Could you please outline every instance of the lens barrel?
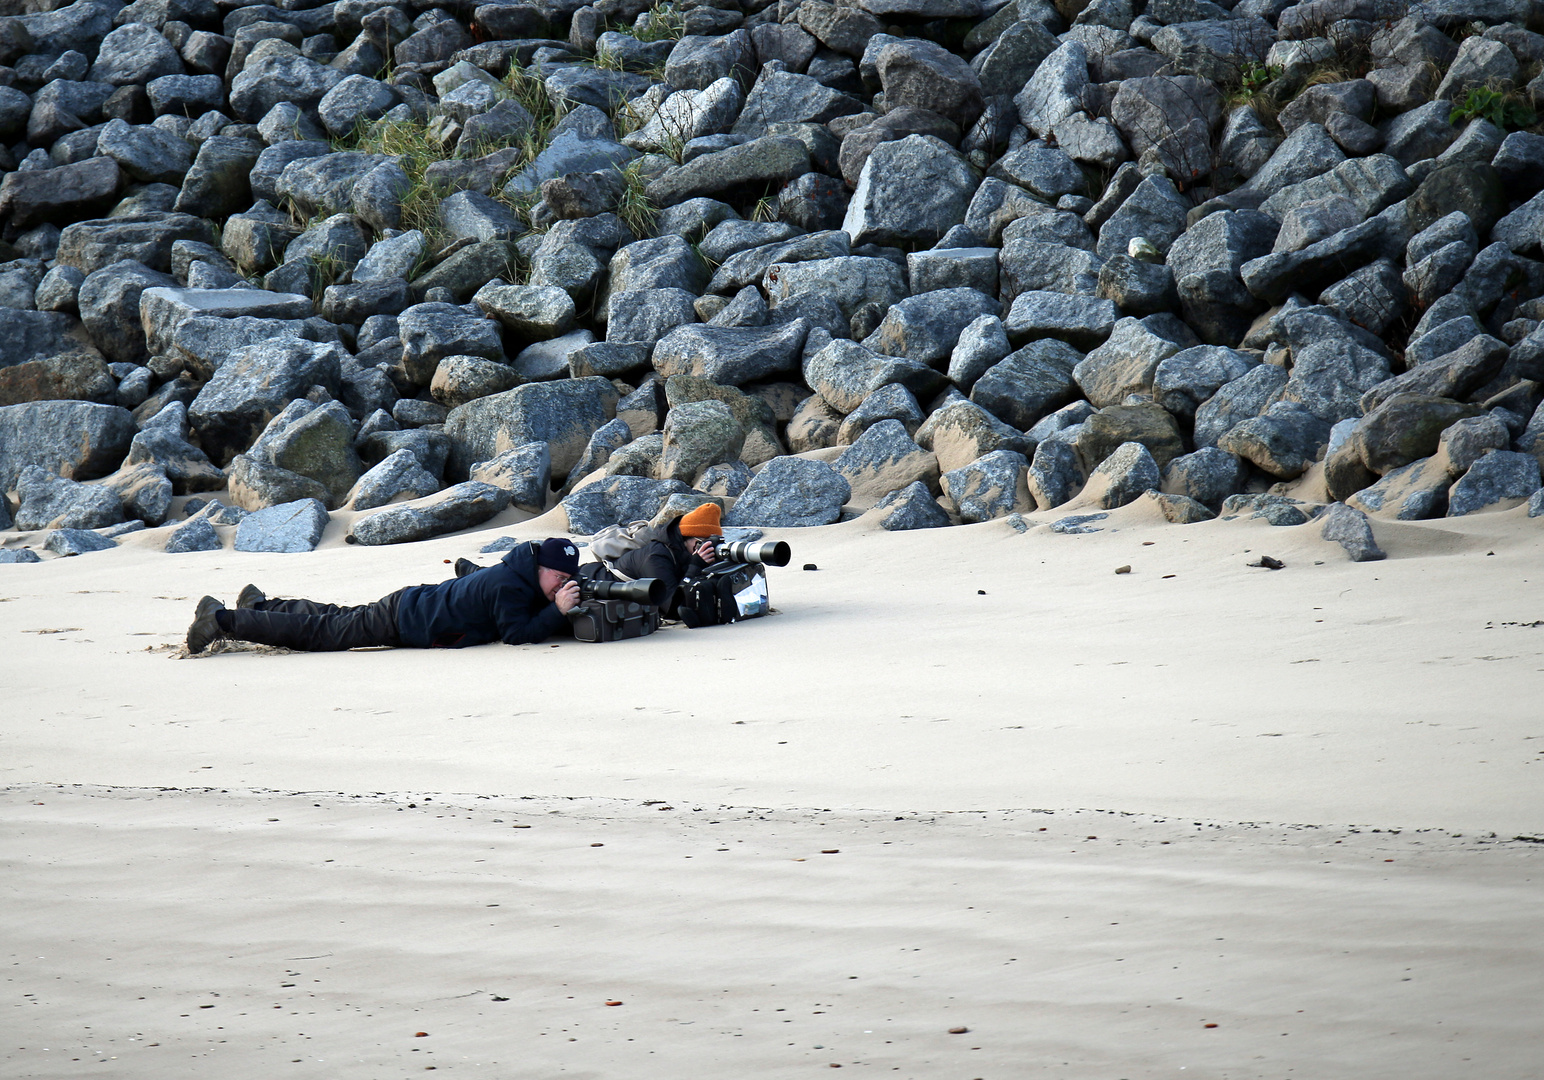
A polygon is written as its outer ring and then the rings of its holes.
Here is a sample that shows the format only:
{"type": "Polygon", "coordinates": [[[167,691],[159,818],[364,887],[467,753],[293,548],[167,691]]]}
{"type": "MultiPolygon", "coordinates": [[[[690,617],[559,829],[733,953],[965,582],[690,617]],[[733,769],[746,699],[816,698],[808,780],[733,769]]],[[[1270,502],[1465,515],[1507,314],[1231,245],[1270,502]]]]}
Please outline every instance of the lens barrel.
{"type": "Polygon", "coordinates": [[[719,558],[729,562],[748,563],[757,563],[779,567],[786,566],[791,559],[791,550],[788,544],[782,541],[754,542],[750,541],[725,542],[717,546],[716,553],[719,558]]]}
{"type": "Polygon", "coordinates": [[[663,582],[657,579],[648,578],[625,582],[595,580],[584,583],[580,589],[585,596],[604,600],[613,599],[657,606],[664,599],[665,587],[663,582]]]}

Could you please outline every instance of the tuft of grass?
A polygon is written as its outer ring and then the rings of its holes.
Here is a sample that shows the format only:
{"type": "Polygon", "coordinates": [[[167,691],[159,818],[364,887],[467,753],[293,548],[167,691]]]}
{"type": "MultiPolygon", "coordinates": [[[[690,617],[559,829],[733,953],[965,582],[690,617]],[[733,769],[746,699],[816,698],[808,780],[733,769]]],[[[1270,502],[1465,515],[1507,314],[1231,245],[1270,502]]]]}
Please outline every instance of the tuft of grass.
{"type": "Polygon", "coordinates": [[[611,27],[617,32],[631,36],[640,41],[678,40],[685,35],[685,15],[665,0],[658,0],[649,11],[641,15],[633,24],[611,27]]]}
{"type": "Polygon", "coordinates": [[[1479,118],[1485,119],[1498,128],[1508,131],[1531,127],[1538,119],[1534,111],[1520,94],[1487,86],[1470,88],[1462,101],[1456,104],[1449,116],[1450,123],[1454,124],[1479,118]]]}
{"type": "Polygon", "coordinates": [[[653,237],[660,209],[645,194],[646,181],[642,174],[641,161],[635,161],[619,172],[623,187],[616,212],[619,219],[640,239],[653,237]]]}
{"type": "Polygon", "coordinates": [[[430,165],[447,157],[443,148],[426,122],[412,121],[379,121],[372,124],[362,124],[350,135],[333,142],[336,149],[395,156],[411,183],[403,195],[401,220],[403,229],[417,229],[425,234],[427,253],[437,252],[449,239],[438,220],[438,207],[441,196],[424,177],[430,165]]]}
{"type": "Polygon", "coordinates": [[[779,205],[777,197],[773,195],[768,195],[759,199],[754,205],[749,216],[750,220],[760,222],[773,222],[778,220],[779,210],[779,205]]]}

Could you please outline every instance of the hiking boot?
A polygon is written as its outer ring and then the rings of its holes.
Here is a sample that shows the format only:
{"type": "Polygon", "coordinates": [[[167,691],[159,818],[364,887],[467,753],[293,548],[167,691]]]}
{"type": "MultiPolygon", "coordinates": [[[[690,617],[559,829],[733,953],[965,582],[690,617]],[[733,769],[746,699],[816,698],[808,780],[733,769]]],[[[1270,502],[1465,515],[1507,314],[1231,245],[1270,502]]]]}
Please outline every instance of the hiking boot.
{"type": "Polygon", "coordinates": [[[238,609],[254,609],[266,601],[267,597],[255,584],[247,584],[240,591],[236,605],[238,609]]]}
{"type": "Polygon", "coordinates": [[[459,558],[455,561],[454,568],[454,573],[456,578],[461,578],[474,573],[483,568],[482,567],[465,558],[459,558]]]}
{"type": "Polygon", "coordinates": [[[187,632],[186,646],[190,654],[198,654],[204,651],[214,642],[224,637],[224,633],[220,628],[217,621],[217,613],[225,609],[221,602],[210,596],[205,596],[198,602],[195,612],[195,617],[187,632]]]}

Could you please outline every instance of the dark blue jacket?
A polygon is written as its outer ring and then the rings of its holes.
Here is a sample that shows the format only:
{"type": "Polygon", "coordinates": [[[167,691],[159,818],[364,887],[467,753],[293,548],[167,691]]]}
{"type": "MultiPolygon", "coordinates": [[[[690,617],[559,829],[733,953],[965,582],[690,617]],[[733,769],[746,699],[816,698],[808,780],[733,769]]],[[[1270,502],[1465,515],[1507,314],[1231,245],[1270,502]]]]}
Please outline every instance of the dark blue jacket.
{"type": "Polygon", "coordinates": [[[521,543],[504,556],[501,562],[461,578],[402,590],[396,615],[402,645],[410,647],[467,647],[498,641],[513,645],[543,641],[566,623],[566,617],[541,593],[538,582],[538,567],[532,545],[521,543]]]}

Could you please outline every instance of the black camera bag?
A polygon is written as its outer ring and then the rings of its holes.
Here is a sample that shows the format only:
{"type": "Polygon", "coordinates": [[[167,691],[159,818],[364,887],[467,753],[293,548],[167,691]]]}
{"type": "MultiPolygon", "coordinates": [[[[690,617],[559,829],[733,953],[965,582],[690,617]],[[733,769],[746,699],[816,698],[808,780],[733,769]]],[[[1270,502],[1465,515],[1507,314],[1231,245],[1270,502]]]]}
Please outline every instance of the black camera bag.
{"type": "Polygon", "coordinates": [[[683,580],[677,614],[687,626],[694,627],[735,622],[766,615],[769,609],[766,575],[764,565],[747,563],[716,563],[683,580]]]}
{"type": "Polygon", "coordinates": [[[605,642],[642,637],[653,633],[659,626],[659,613],[656,607],[618,599],[590,599],[580,602],[568,615],[576,640],[587,642],[605,642]]]}

